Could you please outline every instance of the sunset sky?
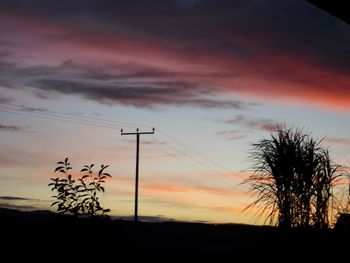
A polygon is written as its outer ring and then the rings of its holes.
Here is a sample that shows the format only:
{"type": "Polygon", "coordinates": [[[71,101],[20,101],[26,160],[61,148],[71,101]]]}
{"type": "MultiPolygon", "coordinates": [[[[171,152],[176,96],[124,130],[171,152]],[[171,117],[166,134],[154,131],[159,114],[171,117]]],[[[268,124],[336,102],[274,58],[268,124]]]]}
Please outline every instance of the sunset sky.
{"type": "Polygon", "coordinates": [[[84,164],[110,164],[108,170],[113,178],[107,181],[102,204],[116,216],[130,216],[134,213],[135,136],[121,136],[120,129],[134,133],[137,127],[146,132],[155,127],[155,135],[141,135],[140,167],[139,215],[192,221],[254,223],[254,211],[241,212],[253,200],[241,181],[249,175],[247,170],[251,164],[247,159],[252,143],[269,135],[277,123],[303,128],[328,146],[335,162],[350,166],[350,25],[321,10],[304,0],[236,0],[73,0],[0,0],[0,206],[27,209],[50,209],[53,194],[47,186],[58,161],[69,157],[76,177],[84,164]]]}

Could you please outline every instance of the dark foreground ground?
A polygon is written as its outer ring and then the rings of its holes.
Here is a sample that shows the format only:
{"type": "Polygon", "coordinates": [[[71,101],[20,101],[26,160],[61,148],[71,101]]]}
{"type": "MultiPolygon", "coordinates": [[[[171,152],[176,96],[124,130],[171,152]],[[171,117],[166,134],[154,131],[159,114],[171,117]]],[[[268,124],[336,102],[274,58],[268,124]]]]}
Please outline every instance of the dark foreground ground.
{"type": "Polygon", "coordinates": [[[139,222],[136,229],[133,222],[118,220],[102,220],[80,219],[58,216],[53,213],[43,211],[39,212],[22,212],[8,209],[0,208],[1,242],[0,258],[1,262],[34,262],[40,261],[53,262],[91,261],[108,262],[186,262],[190,260],[196,262],[204,261],[215,262],[237,262],[258,260],[263,262],[322,261],[349,260],[350,238],[350,230],[332,230],[320,232],[312,231],[285,231],[272,227],[231,224],[210,224],[174,222],[154,223],[139,222]],[[10,258],[10,260],[4,261],[1,258],[10,258]]]}

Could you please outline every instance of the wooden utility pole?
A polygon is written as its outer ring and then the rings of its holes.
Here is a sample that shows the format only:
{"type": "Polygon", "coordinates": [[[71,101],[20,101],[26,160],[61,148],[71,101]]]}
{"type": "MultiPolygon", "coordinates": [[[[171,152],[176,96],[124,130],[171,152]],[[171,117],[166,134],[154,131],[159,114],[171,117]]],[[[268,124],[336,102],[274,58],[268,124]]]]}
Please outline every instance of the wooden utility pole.
{"type": "Polygon", "coordinates": [[[134,219],[135,224],[138,220],[138,190],[139,172],[139,153],[140,135],[143,134],[154,134],[155,129],[153,127],[152,131],[144,132],[140,132],[138,128],[137,127],[136,132],[132,133],[128,132],[123,132],[123,129],[121,129],[121,135],[136,135],[136,169],[135,188],[135,199],[134,218],[134,219]]]}

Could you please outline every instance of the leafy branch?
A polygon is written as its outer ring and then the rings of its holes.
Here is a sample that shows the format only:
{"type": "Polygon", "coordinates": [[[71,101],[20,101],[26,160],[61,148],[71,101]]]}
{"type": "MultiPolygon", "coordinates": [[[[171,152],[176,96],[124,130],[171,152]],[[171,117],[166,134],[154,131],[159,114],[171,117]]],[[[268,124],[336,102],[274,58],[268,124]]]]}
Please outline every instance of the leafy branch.
{"type": "Polygon", "coordinates": [[[53,181],[47,185],[51,187],[51,191],[58,193],[52,197],[56,199],[50,206],[57,206],[58,213],[63,214],[67,214],[77,216],[89,216],[91,217],[101,215],[107,215],[105,214],[111,211],[102,207],[100,201],[102,195],[105,191],[104,183],[106,178],[111,177],[111,175],[104,170],[110,166],[106,165],[102,165],[96,174],[93,170],[94,164],[88,165],[84,165],[81,171],[83,174],[79,179],[74,180],[69,172],[72,168],[67,157],[65,160],[57,163],[58,165],[54,171],[54,173],[63,173],[65,178],[57,177],[49,179],[53,181]]]}

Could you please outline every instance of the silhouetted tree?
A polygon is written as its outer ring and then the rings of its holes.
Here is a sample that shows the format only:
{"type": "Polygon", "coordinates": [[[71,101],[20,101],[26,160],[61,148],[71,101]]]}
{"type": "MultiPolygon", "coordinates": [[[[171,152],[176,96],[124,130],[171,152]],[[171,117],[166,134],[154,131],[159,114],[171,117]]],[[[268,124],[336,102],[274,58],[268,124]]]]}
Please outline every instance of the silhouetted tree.
{"type": "Polygon", "coordinates": [[[329,202],[332,195],[332,190],[336,179],[341,175],[338,165],[332,163],[327,149],[321,145],[321,140],[315,140],[308,134],[299,129],[288,129],[278,126],[276,130],[276,134],[271,134],[270,139],[263,139],[253,145],[252,151],[250,153],[250,158],[253,162],[252,168],[253,174],[244,182],[250,184],[250,189],[256,196],[256,200],[248,207],[259,206],[262,208],[261,215],[266,214],[271,223],[277,221],[278,225],[284,228],[301,227],[327,228],[329,224],[329,202]]]}
{"type": "Polygon", "coordinates": [[[72,168],[67,157],[65,160],[57,163],[58,165],[54,171],[55,172],[64,173],[64,178],[57,177],[50,179],[54,182],[47,184],[52,187],[51,191],[56,191],[57,195],[52,196],[56,199],[51,206],[57,205],[57,211],[61,214],[68,214],[78,216],[90,216],[105,215],[105,213],[110,212],[110,209],[105,209],[101,206],[100,201],[101,196],[105,189],[103,185],[107,177],[111,177],[112,176],[104,171],[109,166],[103,165],[102,166],[96,175],[93,171],[94,164],[84,166],[80,171],[85,173],[78,180],[74,180],[69,172],[72,168]]]}

